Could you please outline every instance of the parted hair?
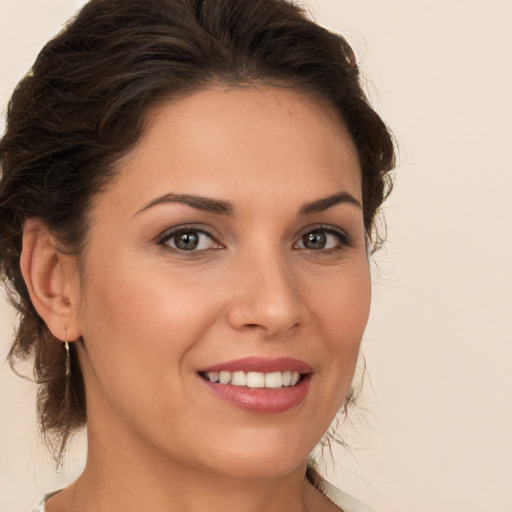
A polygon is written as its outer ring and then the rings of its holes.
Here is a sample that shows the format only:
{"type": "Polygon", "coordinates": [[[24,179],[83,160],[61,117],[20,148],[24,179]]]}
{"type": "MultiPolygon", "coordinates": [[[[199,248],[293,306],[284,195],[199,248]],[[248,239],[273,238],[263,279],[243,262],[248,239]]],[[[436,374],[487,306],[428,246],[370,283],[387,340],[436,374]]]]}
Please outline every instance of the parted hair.
{"type": "Polygon", "coordinates": [[[9,295],[19,314],[19,325],[8,357],[12,367],[19,360],[33,357],[35,381],[39,383],[38,414],[41,429],[60,459],[70,435],[86,423],[86,405],[84,384],[76,351],[71,346],[71,376],[65,377],[65,353],[61,343],[52,335],[32,304],[20,270],[20,260],[24,222],[33,216],[42,219],[57,239],[61,249],[80,258],[87,243],[88,213],[94,196],[104,190],[115,176],[115,163],[135,145],[143,133],[148,111],[156,102],[181,96],[214,85],[277,84],[314,95],[342,118],[356,146],[361,166],[364,223],[370,246],[375,248],[380,240],[375,228],[376,216],[391,187],[390,173],[395,163],[395,150],[392,136],[383,121],[371,107],[363,91],[354,53],[345,39],[316,24],[300,6],[284,0],[90,0],[61,32],[44,46],[31,69],[15,89],[8,106],[5,134],[0,141],[0,267],[9,295]]]}

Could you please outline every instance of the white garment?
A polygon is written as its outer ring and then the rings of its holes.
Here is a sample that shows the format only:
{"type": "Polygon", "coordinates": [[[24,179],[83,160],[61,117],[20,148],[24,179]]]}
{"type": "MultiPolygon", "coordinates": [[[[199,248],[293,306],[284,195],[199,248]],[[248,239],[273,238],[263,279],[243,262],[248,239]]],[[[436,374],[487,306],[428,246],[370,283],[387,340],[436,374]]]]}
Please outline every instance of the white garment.
{"type": "Polygon", "coordinates": [[[33,508],[32,512],[45,512],[45,505],[48,499],[55,494],[56,494],[61,491],[59,490],[52,492],[45,495],[39,504],[34,508],[33,508]]]}
{"type": "MultiPolygon", "coordinates": [[[[309,467],[307,471],[307,477],[312,484],[333,503],[340,508],[342,512],[378,512],[372,508],[340,490],[321,477],[313,468],[309,467]]],[[[46,495],[40,503],[40,504],[33,509],[32,512],[45,512],[45,504],[48,499],[59,491],[55,491],[46,495]]]]}
{"type": "Polygon", "coordinates": [[[307,474],[307,478],[319,491],[344,512],[377,512],[376,510],[342,491],[322,478],[314,468],[308,467],[307,474]]]}

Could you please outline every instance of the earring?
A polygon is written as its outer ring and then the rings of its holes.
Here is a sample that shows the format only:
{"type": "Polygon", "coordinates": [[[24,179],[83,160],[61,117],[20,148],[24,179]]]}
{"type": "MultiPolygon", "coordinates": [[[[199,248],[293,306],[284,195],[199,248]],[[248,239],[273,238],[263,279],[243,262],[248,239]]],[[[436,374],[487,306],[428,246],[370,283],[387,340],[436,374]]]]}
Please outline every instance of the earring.
{"type": "Polygon", "coordinates": [[[69,343],[65,340],[64,345],[64,346],[66,354],[65,369],[65,374],[67,378],[70,375],[71,371],[70,356],[70,352],[69,343]]]}

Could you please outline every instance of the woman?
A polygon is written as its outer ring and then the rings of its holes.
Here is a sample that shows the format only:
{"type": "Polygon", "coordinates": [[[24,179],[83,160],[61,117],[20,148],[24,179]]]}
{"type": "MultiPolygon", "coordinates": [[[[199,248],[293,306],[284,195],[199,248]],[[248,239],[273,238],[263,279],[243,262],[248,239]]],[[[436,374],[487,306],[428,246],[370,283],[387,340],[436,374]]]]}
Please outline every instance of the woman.
{"type": "Polygon", "coordinates": [[[38,509],[46,512],[104,510],[360,511],[370,509],[323,481],[308,465],[308,456],[327,430],[337,411],[350,403],[350,386],[369,310],[370,290],[368,255],[378,242],[374,229],[375,214],[386,197],[394,156],[391,136],[362,93],[354,56],[346,41],[309,21],[298,7],[282,0],[91,0],[58,37],[48,43],[13,95],[0,151],[3,178],[0,186],[1,268],[22,317],[10,360],[33,356],[39,392],[39,422],[61,460],[69,435],[87,423],[88,455],[85,470],[74,484],[44,499],[38,509]]]}

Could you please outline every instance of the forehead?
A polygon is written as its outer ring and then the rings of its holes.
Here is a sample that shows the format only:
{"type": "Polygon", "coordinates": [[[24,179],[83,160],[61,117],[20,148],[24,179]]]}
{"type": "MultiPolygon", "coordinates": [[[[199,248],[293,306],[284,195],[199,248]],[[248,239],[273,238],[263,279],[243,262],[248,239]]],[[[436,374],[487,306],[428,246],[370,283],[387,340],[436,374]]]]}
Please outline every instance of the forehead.
{"type": "Polygon", "coordinates": [[[344,188],[360,199],[361,195],[361,175],[357,150],[341,119],[323,103],[312,96],[295,90],[271,86],[252,87],[216,87],[199,91],[175,101],[165,101],[154,107],[149,114],[145,131],[135,148],[118,163],[119,175],[114,188],[127,189],[121,192],[125,197],[138,195],[138,202],[150,200],[152,195],[169,192],[188,193],[225,197],[242,189],[270,199],[285,190],[291,194],[325,196],[344,188]]]}

